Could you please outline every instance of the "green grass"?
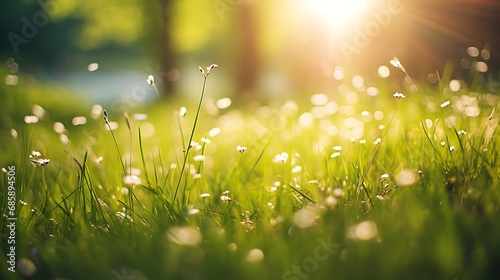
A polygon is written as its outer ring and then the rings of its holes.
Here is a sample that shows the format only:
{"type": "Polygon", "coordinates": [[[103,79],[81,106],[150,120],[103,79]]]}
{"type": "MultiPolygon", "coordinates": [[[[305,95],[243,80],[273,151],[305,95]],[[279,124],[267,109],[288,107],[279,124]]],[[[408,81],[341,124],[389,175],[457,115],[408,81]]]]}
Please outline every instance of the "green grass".
{"type": "MultiPolygon", "coordinates": [[[[3,279],[119,279],[132,274],[140,279],[282,279],[493,279],[500,260],[500,199],[498,130],[497,93],[487,91],[479,75],[457,92],[450,91],[444,77],[436,87],[420,84],[417,91],[404,91],[406,98],[397,100],[383,80],[378,84],[379,94],[373,97],[354,88],[329,95],[326,105],[312,105],[307,98],[213,111],[213,100],[203,100],[203,95],[210,97],[210,80],[205,75],[199,81],[203,87],[199,104],[162,102],[154,107],[139,107],[125,117],[122,112],[107,111],[107,120],[102,113],[91,116],[91,106],[65,100],[50,102],[51,90],[39,85],[2,86],[1,93],[6,102],[2,114],[1,167],[16,166],[16,241],[17,273],[8,272],[6,259],[7,239],[3,239],[0,271],[3,279]],[[25,124],[24,118],[36,103],[45,108],[45,114],[36,124],[25,124]],[[36,150],[51,161],[45,166],[31,165],[29,155],[36,150]],[[54,131],[54,122],[63,122],[69,143],[62,143],[60,134],[54,131]],[[72,126],[72,116],[85,115],[87,124],[72,126]],[[135,120],[133,115],[140,112],[148,115],[147,120],[135,120]],[[181,106],[187,107],[187,115],[181,116],[178,111],[181,106]],[[116,130],[105,130],[114,122],[119,123],[116,130]],[[236,151],[238,145],[247,147],[245,151],[236,151]],[[12,137],[11,128],[16,130],[17,138],[12,137]],[[449,106],[439,106],[449,100],[449,106]]],[[[2,172],[0,205],[3,215],[7,214],[8,173],[2,172]]],[[[5,233],[8,221],[2,218],[0,225],[5,233]]]]}

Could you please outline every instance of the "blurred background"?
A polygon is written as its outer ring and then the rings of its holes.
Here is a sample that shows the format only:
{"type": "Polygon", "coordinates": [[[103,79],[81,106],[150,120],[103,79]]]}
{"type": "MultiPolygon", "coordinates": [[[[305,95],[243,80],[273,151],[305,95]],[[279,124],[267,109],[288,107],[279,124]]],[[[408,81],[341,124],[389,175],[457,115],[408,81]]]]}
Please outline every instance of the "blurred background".
{"type": "Polygon", "coordinates": [[[256,99],[268,99],[309,95],[320,92],[334,93],[336,85],[355,75],[362,75],[366,81],[376,81],[382,77],[401,81],[405,75],[388,64],[390,59],[397,56],[414,80],[436,83],[436,71],[442,72],[448,64],[457,78],[466,78],[471,68],[496,77],[500,63],[500,1],[488,0],[270,0],[263,1],[248,0],[22,0],[3,2],[0,12],[2,38],[0,48],[0,56],[7,74],[6,83],[10,85],[31,81],[60,85],[95,102],[111,102],[124,96],[142,96],[141,102],[155,101],[154,89],[146,84],[146,77],[152,73],[162,94],[169,97],[198,96],[202,78],[198,72],[198,65],[207,66],[215,62],[220,66],[215,74],[210,77],[215,96],[230,96],[236,102],[244,103],[256,99]],[[390,77],[380,72],[383,64],[394,73],[390,77]],[[23,79],[15,78],[23,72],[23,79]]]}

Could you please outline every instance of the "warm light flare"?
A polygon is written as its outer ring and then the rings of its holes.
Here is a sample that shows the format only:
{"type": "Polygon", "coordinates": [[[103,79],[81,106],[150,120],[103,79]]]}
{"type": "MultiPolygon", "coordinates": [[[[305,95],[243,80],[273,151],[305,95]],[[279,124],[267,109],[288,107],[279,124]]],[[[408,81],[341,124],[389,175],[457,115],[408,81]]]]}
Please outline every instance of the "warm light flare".
{"type": "Polygon", "coordinates": [[[302,3],[306,11],[315,17],[319,17],[323,20],[330,24],[333,24],[337,26],[341,24],[344,25],[347,23],[351,23],[359,20],[360,17],[365,13],[368,8],[367,0],[303,0],[302,3]]]}

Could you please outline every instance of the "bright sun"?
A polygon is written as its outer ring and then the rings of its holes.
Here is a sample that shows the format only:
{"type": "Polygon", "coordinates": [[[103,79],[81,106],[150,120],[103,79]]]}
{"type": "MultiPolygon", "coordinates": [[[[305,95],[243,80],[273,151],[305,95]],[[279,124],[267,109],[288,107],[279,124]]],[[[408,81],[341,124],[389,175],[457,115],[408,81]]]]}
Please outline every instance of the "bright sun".
{"type": "Polygon", "coordinates": [[[330,25],[337,26],[349,24],[358,21],[361,16],[365,13],[368,8],[367,0],[303,0],[302,3],[304,6],[305,11],[316,17],[320,17],[330,25]]]}

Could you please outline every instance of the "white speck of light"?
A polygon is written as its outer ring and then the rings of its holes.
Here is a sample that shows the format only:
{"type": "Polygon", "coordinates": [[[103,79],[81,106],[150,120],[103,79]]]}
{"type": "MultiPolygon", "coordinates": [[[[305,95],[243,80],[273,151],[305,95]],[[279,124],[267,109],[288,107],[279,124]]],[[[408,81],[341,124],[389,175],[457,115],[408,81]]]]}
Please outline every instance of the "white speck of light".
{"type": "Polygon", "coordinates": [[[247,262],[259,262],[263,260],[264,259],[264,255],[263,251],[257,248],[250,250],[247,254],[245,259],[246,259],[247,262]]]}
{"type": "Polygon", "coordinates": [[[232,102],[230,98],[226,97],[219,99],[216,102],[216,106],[220,109],[225,109],[231,106],[232,102]]]}
{"type": "Polygon", "coordinates": [[[176,226],[171,228],[167,232],[167,240],[176,244],[184,246],[196,246],[200,244],[202,240],[202,235],[198,229],[188,226],[176,226]]]}
{"type": "Polygon", "coordinates": [[[90,63],[87,68],[89,72],[93,72],[97,70],[99,68],[99,64],[97,63],[90,63]]]}
{"type": "Polygon", "coordinates": [[[413,170],[409,169],[402,169],[396,176],[396,182],[398,186],[409,186],[415,183],[415,182],[417,178],[417,174],[413,170]]]}
{"type": "Polygon", "coordinates": [[[387,66],[383,65],[378,68],[378,73],[379,77],[384,78],[386,78],[390,76],[390,70],[387,66]]]}

